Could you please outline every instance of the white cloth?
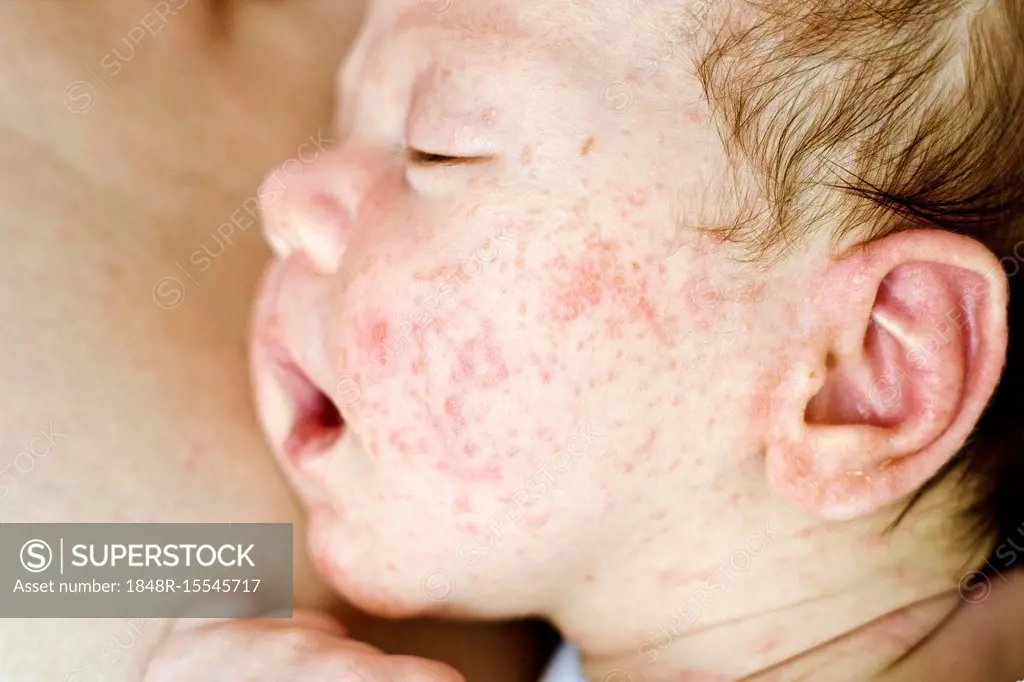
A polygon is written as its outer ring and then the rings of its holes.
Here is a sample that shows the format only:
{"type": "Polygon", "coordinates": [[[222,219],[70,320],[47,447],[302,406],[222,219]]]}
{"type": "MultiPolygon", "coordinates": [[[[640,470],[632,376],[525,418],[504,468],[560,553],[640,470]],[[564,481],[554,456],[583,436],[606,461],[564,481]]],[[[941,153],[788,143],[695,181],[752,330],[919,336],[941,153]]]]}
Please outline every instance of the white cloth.
{"type": "Polygon", "coordinates": [[[575,648],[563,642],[554,654],[539,682],[587,682],[583,673],[578,653],[575,648]]]}

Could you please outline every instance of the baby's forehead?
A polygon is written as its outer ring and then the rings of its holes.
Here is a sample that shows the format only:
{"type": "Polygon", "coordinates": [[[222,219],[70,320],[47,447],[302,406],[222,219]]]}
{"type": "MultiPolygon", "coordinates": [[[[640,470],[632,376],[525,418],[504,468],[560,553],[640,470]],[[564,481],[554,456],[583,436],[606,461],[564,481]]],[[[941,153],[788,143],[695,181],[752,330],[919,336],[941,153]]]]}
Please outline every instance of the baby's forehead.
{"type": "MultiPolygon", "coordinates": [[[[680,3],[663,0],[618,4],[601,0],[516,0],[454,0],[436,17],[422,3],[405,0],[380,0],[369,16],[363,41],[367,54],[346,69],[351,91],[382,92],[396,106],[408,107],[405,131],[427,146],[439,147],[482,131],[495,142],[510,141],[521,147],[526,137],[565,142],[599,134],[602,140],[620,139],[635,150],[655,139],[665,149],[689,150],[718,158],[720,142],[707,123],[707,103],[693,65],[692,45],[681,32],[693,26],[691,14],[668,15],[680,3]]],[[[349,97],[353,107],[362,106],[369,120],[379,117],[369,98],[349,97]]],[[[619,162],[600,154],[588,157],[590,169],[619,162]]]]}
{"type": "MultiPolygon", "coordinates": [[[[391,38],[410,40],[417,38],[434,47],[441,39],[450,50],[466,51],[484,57],[496,52],[508,60],[534,57],[571,59],[579,62],[613,60],[622,63],[641,49],[645,54],[669,41],[683,42],[710,13],[712,2],[721,4],[730,0],[562,0],[558,2],[546,0],[372,0],[367,23],[374,30],[391,38]],[[550,48],[538,53],[538,44],[550,48]]],[[[672,46],[680,51],[685,45],[672,46]]]]}

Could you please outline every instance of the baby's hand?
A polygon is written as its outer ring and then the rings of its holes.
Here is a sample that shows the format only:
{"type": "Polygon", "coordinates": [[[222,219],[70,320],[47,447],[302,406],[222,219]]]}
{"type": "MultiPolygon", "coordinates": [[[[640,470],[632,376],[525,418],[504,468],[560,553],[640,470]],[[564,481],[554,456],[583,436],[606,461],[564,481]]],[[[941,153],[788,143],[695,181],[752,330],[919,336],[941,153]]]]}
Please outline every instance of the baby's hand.
{"type": "Polygon", "coordinates": [[[161,645],[148,666],[144,682],[277,682],[291,680],[307,682],[463,682],[463,676],[444,664],[410,656],[389,656],[367,644],[348,639],[340,623],[327,615],[309,611],[296,611],[293,619],[253,619],[220,621],[174,631],[161,645]]]}

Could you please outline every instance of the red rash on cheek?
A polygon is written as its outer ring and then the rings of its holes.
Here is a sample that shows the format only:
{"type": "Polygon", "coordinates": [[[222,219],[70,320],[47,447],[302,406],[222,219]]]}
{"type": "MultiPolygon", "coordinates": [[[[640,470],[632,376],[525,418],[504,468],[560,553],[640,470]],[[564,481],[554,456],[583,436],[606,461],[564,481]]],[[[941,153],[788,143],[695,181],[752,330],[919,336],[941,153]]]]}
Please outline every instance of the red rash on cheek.
{"type": "Polygon", "coordinates": [[[557,256],[553,262],[554,269],[561,274],[561,282],[552,298],[551,316],[554,320],[564,325],[602,308],[612,311],[606,320],[607,334],[610,338],[622,338],[622,325],[640,325],[665,346],[671,346],[674,340],[647,293],[647,282],[638,264],[633,261],[623,262],[620,245],[594,237],[586,239],[583,255],[574,262],[564,256],[557,256]]]}
{"type": "Polygon", "coordinates": [[[355,337],[361,355],[370,358],[365,370],[370,391],[363,399],[366,421],[356,420],[369,450],[375,453],[374,442],[384,443],[411,465],[426,466],[469,484],[493,483],[504,479],[504,462],[520,450],[518,441],[505,430],[495,433],[491,419],[510,398],[504,385],[513,374],[500,344],[495,323],[465,298],[460,306],[435,306],[428,319],[412,327],[406,336],[401,333],[408,324],[389,321],[403,319],[396,315],[386,317],[380,312],[363,315],[355,337]],[[389,381],[389,387],[376,390],[372,374],[389,381]],[[376,371],[381,362],[388,367],[376,371]]]}
{"type": "Polygon", "coordinates": [[[509,378],[509,371],[499,347],[495,341],[493,324],[485,319],[482,331],[463,343],[457,351],[458,362],[452,371],[451,378],[453,384],[476,385],[483,389],[497,386],[509,378]]]}
{"type": "Polygon", "coordinates": [[[370,335],[371,348],[379,347],[384,341],[387,336],[389,327],[386,320],[381,320],[374,324],[371,330],[370,335]]]}
{"type": "Polygon", "coordinates": [[[369,368],[383,370],[389,363],[394,350],[398,347],[401,340],[394,337],[391,325],[385,317],[377,315],[365,317],[363,322],[357,326],[358,331],[355,341],[356,353],[354,359],[369,368]]]}
{"type": "Polygon", "coordinates": [[[460,429],[464,427],[466,422],[462,409],[462,401],[460,397],[454,396],[450,396],[445,402],[445,413],[451,419],[453,426],[453,432],[458,433],[460,429]]]}

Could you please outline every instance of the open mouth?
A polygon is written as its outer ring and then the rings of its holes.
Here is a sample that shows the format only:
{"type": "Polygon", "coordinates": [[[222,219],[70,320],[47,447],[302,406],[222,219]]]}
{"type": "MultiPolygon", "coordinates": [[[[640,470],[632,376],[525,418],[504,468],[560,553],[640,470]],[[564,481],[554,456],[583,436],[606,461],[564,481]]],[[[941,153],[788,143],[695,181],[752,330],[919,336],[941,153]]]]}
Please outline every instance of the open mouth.
{"type": "Polygon", "coordinates": [[[299,366],[289,359],[277,358],[276,369],[279,380],[291,404],[292,424],[283,444],[283,454],[294,462],[325,452],[336,443],[344,427],[344,421],[339,410],[329,396],[319,389],[299,366]]]}

